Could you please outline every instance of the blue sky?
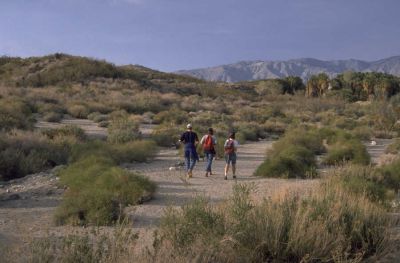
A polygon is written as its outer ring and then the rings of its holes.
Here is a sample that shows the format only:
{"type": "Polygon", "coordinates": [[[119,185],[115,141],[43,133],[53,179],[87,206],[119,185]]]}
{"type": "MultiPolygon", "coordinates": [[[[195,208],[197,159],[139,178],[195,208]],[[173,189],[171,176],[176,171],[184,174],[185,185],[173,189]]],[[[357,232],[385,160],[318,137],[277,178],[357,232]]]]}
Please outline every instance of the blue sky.
{"type": "Polygon", "coordinates": [[[188,0],[0,0],[0,55],[19,56],[36,56],[59,52],[105,59],[116,64],[138,64],[165,71],[170,71],[219,65],[245,60],[283,60],[295,58],[310,57],[321,59],[342,59],[353,58],[367,60],[373,60],[400,54],[400,0],[188,0]]]}

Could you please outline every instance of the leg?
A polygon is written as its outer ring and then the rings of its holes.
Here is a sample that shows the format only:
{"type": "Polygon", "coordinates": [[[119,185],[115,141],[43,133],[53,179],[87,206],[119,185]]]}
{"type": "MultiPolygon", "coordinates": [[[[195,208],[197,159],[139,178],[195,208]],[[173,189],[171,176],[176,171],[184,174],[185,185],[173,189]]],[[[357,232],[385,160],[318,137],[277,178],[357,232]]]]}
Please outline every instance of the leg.
{"type": "Polygon", "coordinates": [[[236,153],[233,153],[231,157],[232,167],[233,178],[236,179],[236,162],[237,156],[236,158],[236,153]]]}
{"type": "Polygon", "coordinates": [[[206,170],[207,172],[211,172],[211,167],[213,158],[213,154],[209,153],[207,153],[207,161],[206,170]]]}
{"type": "Polygon", "coordinates": [[[227,175],[229,171],[229,164],[228,162],[225,166],[225,180],[227,180],[227,175]]]}
{"type": "Polygon", "coordinates": [[[211,153],[210,155],[209,164],[209,170],[208,170],[211,176],[212,172],[212,163],[214,158],[214,154],[211,153]]]}
{"type": "Polygon", "coordinates": [[[191,153],[190,156],[190,165],[189,170],[191,174],[193,170],[196,163],[196,160],[195,155],[194,157],[191,153]]]}
{"type": "Polygon", "coordinates": [[[191,157],[190,150],[189,152],[186,148],[185,151],[185,163],[187,175],[188,178],[191,178],[192,176],[192,174],[190,168],[191,161],[191,157]]]}

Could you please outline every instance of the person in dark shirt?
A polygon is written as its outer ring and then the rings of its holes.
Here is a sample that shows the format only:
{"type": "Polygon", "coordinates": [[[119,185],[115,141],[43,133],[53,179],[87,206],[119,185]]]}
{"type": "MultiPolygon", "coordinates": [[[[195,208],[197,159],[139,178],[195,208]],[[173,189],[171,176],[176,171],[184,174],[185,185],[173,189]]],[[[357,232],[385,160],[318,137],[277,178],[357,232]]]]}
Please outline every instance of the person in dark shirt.
{"type": "Polygon", "coordinates": [[[192,175],[193,169],[196,163],[199,159],[196,149],[196,147],[199,141],[198,137],[196,133],[192,131],[192,125],[188,123],[187,127],[187,131],[182,134],[180,140],[180,142],[184,143],[184,150],[185,162],[187,173],[187,177],[191,179],[192,175]]]}

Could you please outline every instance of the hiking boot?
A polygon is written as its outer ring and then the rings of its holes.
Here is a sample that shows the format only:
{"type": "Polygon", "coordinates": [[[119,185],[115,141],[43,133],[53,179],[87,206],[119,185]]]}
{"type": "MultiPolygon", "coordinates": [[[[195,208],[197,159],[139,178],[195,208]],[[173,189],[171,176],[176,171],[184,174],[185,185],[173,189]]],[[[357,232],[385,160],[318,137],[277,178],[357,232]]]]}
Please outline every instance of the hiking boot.
{"type": "Polygon", "coordinates": [[[192,178],[192,171],[188,171],[187,176],[188,178],[192,178]]]}
{"type": "Polygon", "coordinates": [[[233,179],[236,179],[236,175],[233,175],[233,179]]]}
{"type": "Polygon", "coordinates": [[[208,172],[206,172],[205,175],[205,177],[208,177],[208,172]]]}
{"type": "Polygon", "coordinates": [[[225,174],[224,180],[227,180],[227,176],[225,174]]]}

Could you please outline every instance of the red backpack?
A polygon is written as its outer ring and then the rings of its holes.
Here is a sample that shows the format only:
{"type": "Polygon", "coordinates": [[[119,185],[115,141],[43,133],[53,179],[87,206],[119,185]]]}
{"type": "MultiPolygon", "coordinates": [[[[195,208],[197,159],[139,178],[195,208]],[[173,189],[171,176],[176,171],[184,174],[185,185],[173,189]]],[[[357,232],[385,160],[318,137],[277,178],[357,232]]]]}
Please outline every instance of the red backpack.
{"type": "Polygon", "coordinates": [[[211,135],[208,135],[204,142],[203,146],[203,150],[206,151],[212,151],[214,148],[213,140],[211,135]]]}
{"type": "Polygon", "coordinates": [[[226,155],[227,154],[231,154],[235,152],[234,149],[235,151],[234,146],[234,140],[228,140],[228,141],[225,147],[224,147],[226,155]]]}

